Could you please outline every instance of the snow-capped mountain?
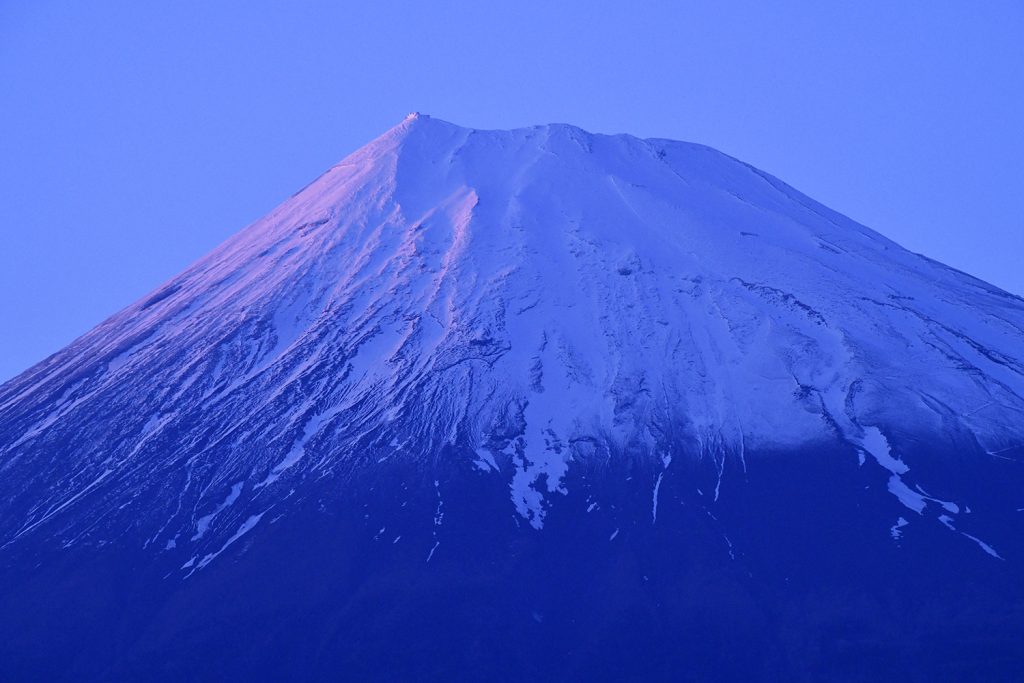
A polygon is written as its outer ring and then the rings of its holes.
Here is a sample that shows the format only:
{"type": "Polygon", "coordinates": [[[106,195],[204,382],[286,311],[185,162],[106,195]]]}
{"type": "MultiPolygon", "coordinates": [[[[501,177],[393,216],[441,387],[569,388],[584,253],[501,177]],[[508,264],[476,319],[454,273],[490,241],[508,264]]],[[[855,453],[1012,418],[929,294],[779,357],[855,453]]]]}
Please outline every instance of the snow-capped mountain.
{"type": "Polygon", "coordinates": [[[639,677],[700,678],[706,665],[723,676],[819,677],[835,652],[807,641],[821,629],[861,625],[843,654],[857,665],[834,673],[853,678],[892,636],[927,651],[963,624],[1004,633],[930,671],[954,672],[991,649],[1002,674],[1022,664],[1004,627],[1023,625],[1024,300],[905,249],[748,165],[699,144],[590,134],[567,124],[482,132],[415,114],[339,164],[170,282],[0,388],[0,550],[9,587],[1,603],[9,676],[45,671],[68,677],[219,675],[349,671],[355,678],[446,677],[456,670],[487,678],[612,677],[643,654],[639,677]],[[80,643],[109,643],[95,659],[78,651],[50,662],[23,643],[30,637],[55,648],[65,627],[80,643]],[[99,581],[112,604],[136,599],[138,609],[88,609],[58,628],[53,620],[99,581]],[[276,656],[251,639],[254,618],[290,624],[276,656]],[[755,643],[741,658],[714,646],[731,626],[755,643]],[[396,632],[409,641],[394,667],[373,667],[367,657],[392,647],[396,632]],[[477,651],[454,653],[438,643],[469,634],[477,651]],[[272,658],[313,668],[268,669],[272,658]],[[821,610],[820,625],[797,606],[810,604],[821,610]],[[500,638],[518,653],[496,656],[500,638]],[[689,645],[667,646],[686,631],[689,645]]]}

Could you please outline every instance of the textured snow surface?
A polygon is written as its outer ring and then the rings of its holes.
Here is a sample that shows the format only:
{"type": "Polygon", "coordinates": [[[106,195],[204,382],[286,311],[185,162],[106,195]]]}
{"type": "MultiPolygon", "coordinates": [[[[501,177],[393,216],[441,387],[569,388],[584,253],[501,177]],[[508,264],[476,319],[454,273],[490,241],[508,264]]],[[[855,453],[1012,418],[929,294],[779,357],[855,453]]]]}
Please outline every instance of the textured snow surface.
{"type": "MultiPolygon", "coordinates": [[[[462,458],[467,469],[507,482],[510,514],[538,530],[565,492],[569,468],[619,457],[648,459],[653,470],[650,523],[657,522],[661,479],[675,457],[713,461],[721,479],[751,453],[841,440],[885,470],[878,485],[889,490],[905,512],[891,532],[897,539],[918,514],[953,516],[958,506],[927,495],[908,456],[892,446],[894,434],[965,434],[997,458],[1024,455],[1024,300],[911,252],[741,162],[697,144],[590,134],[565,124],[506,131],[474,131],[417,114],[357,152],[142,301],[120,312],[57,354],[0,387],[0,543],[10,543],[46,524],[67,543],[106,540],[133,529],[161,552],[177,548],[199,569],[255,527],[272,504],[303,491],[301,483],[344,474],[386,459],[462,458]]],[[[426,561],[444,549],[436,535],[444,505],[438,488],[435,539],[426,561]]]]}

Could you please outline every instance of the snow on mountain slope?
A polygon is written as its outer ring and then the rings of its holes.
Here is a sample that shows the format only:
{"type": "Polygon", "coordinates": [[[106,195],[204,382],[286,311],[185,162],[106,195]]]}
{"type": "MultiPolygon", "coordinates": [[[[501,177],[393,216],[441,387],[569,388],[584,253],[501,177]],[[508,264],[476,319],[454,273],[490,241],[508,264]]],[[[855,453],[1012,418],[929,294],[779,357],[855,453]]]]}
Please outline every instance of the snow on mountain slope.
{"type": "MultiPolygon", "coordinates": [[[[650,523],[657,523],[659,486],[666,470],[683,459],[709,461],[718,471],[711,502],[728,473],[745,471],[749,454],[840,441],[880,468],[878,483],[902,506],[890,534],[897,539],[922,515],[955,529],[966,507],[954,482],[930,482],[918,474],[930,453],[901,447],[924,435],[977,444],[984,458],[1024,458],[1024,300],[922,257],[822,206],[763,172],[701,145],[591,134],[565,124],[482,132],[413,114],[162,287],[0,389],[0,542],[9,546],[35,535],[68,545],[128,542],[182,557],[182,575],[202,569],[245,534],[283,514],[314,482],[338,480],[386,461],[406,460],[424,468],[459,467],[507,482],[509,513],[538,530],[566,492],[568,471],[623,459],[641,460],[656,473],[650,523]]],[[[971,534],[980,549],[996,557],[999,549],[971,534]]]]}

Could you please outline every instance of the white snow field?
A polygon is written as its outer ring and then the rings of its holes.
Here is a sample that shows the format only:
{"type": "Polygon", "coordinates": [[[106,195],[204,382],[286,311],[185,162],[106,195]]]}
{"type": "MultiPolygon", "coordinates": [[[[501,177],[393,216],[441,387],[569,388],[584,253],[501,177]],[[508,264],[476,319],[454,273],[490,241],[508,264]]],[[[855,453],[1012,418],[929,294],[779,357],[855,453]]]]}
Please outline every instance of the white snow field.
{"type": "MultiPolygon", "coordinates": [[[[175,549],[202,567],[289,496],[302,496],[304,483],[376,461],[432,458],[451,445],[469,470],[507,481],[509,512],[537,530],[565,492],[567,471],[619,452],[646,459],[661,473],[680,458],[710,458],[722,477],[730,460],[745,470],[747,454],[840,439],[885,469],[880,482],[905,508],[891,535],[898,538],[917,515],[946,516],[952,529],[961,507],[928,495],[912,457],[891,446],[895,435],[966,433],[997,459],[1024,454],[1024,300],[914,253],[816,202],[769,175],[703,145],[619,135],[595,135],[565,124],[506,131],[473,130],[414,113],[153,293],[0,388],[0,473],[11,489],[0,500],[0,539],[8,545],[46,525],[66,544],[107,542],[133,528],[156,553],[175,549]]],[[[651,492],[650,523],[657,523],[659,475],[651,492]]]]}

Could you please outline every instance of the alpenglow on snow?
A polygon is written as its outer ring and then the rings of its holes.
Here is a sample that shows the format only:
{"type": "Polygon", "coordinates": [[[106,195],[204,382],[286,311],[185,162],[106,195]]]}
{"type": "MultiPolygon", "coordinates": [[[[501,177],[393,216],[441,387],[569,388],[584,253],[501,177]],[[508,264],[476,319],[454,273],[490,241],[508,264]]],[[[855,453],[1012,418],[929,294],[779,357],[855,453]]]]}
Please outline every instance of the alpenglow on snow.
{"type": "MultiPolygon", "coordinates": [[[[812,553],[842,561],[843,544],[876,554],[880,567],[935,566],[956,555],[957,569],[1019,590],[1024,429],[1024,299],[914,253],[822,205],[767,174],[703,145],[622,135],[595,135],[565,124],[483,132],[412,114],[167,283],[0,388],[0,552],[57,567],[65,556],[128,556],[149,577],[134,585],[157,605],[211,592],[217,576],[250,576],[257,558],[317,558],[334,519],[369,562],[435,572],[462,562],[474,544],[497,558],[531,543],[587,558],[651,556],[624,569],[632,591],[653,591],[660,572],[681,570],[694,547],[739,572],[735,581],[784,585],[812,553]]],[[[147,635],[127,637],[104,671],[129,672],[145,646],[193,637],[164,611],[147,635]]],[[[541,629],[575,611],[541,606],[557,601],[545,579],[528,573],[538,596],[523,623],[541,629]]],[[[324,601],[359,595],[354,569],[324,601]]],[[[665,587],[655,615],[679,592],[665,587]]]]}

